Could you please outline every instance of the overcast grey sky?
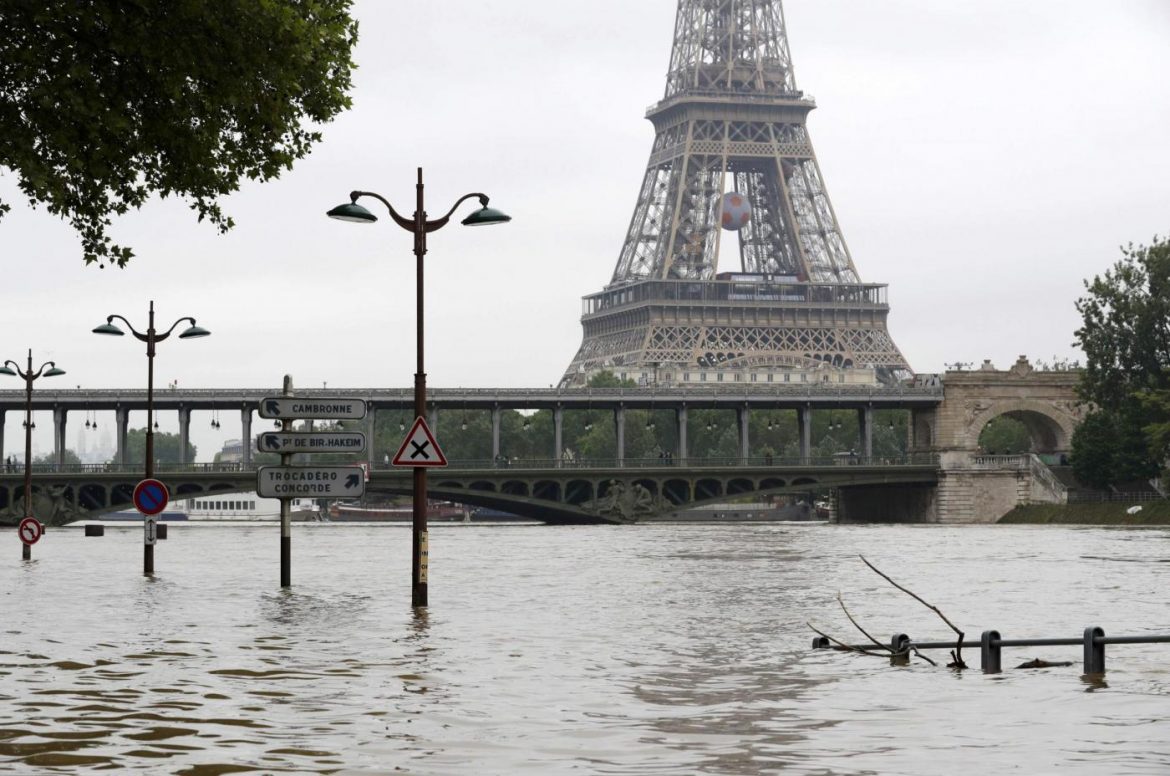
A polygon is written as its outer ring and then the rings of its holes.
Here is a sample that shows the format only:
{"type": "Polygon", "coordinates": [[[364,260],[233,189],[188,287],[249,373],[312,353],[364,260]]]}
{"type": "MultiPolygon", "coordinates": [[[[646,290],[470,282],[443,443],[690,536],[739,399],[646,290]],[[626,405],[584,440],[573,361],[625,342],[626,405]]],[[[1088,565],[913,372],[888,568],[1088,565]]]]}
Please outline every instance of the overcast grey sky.
{"type": "MultiPolygon", "coordinates": [[[[88,333],[111,312],[143,325],[151,298],[163,323],[191,314],[215,336],[160,345],[155,380],[187,387],[276,386],[287,372],[303,387],[411,386],[414,365],[414,277],[410,235],[386,221],[364,227],[327,220],[323,214],[355,188],[374,190],[411,212],[416,166],[425,167],[429,212],[440,215],[464,192],[483,191],[515,220],[508,226],[472,230],[454,224],[430,237],[427,271],[427,367],[432,387],[556,384],[580,342],[580,296],[602,289],[613,271],[654,136],[643,112],[662,95],[676,5],[673,0],[358,2],[353,9],[361,25],[352,110],[328,127],[314,153],[276,183],[247,186],[224,204],[239,226],[221,237],[177,201],[158,201],[116,223],[115,235],[139,254],[126,270],[86,268],[68,225],[22,204],[11,175],[0,175],[0,193],[15,206],[0,225],[6,267],[3,358],[22,357],[27,347],[69,370],[61,384],[95,387],[145,386],[144,347],[88,333]]],[[[917,372],[941,371],[945,362],[991,360],[1004,369],[1019,355],[1078,357],[1072,343],[1082,279],[1103,271],[1119,257],[1118,245],[1170,233],[1170,1],[1155,0],[789,0],[785,5],[798,85],[819,100],[809,126],[835,208],[863,280],[890,284],[890,331],[917,372]]],[[[238,420],[223,418],[223,431],[210,435],[204,419],[194,422],[201,458],[239,431],[238,420]]],[[[13,450],[20,424],[8,423],[7,450],[13,450]]],[[[70,444],[84,418],[72,417],[70,444]]]]}

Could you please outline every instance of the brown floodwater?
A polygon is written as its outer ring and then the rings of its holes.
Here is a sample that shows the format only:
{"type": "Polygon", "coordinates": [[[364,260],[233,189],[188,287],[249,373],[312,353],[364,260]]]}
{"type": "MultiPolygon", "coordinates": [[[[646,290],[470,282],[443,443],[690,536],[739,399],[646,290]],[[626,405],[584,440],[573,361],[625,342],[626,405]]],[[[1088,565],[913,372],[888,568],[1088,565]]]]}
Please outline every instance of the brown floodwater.
{"type": "Polygon", "coordinates": [[[1005,649],[1003,675],[982,675],[977,650],[964,651],[971,670],[958,672],[919,661],[897,668],[882,658],[812,650],[808,622],[850,642],[863,641],[836,601],[838,591],[860,624],[883,641],[899,630],[922,640],[952,637],[939,618],[864,567],[859,552],[940,609],[972,638],[991,627],[1007,638],[1076,637],[1090,624],[1112,635],[1170,633],[1170,530],[1045,527],[854,527],[772,524],[581,527],[436,525],[431,531],[430,609],[419,616],[409,610],[409,528],[386,525],[296,525],[293,540],[293,589],[280,591],[278,526],[174,525],[156,552],[156,577],[141,576],[141,530],[127,526],[90,539],[76,529],[52,529],[23,563],[15,531],[0,533],[0,772],[26,774],[100,772],[202,775],[237,773],[439,774],[934,774],[1007,771],[1029,774],[1162,774],[1170,771],[1170,645],[1109,646],[1105,679],[1081,677],[1080,647],[1005,649]],[[1035,657],[1074,665],[1034,670],[1008,668],[1035,657]]]}

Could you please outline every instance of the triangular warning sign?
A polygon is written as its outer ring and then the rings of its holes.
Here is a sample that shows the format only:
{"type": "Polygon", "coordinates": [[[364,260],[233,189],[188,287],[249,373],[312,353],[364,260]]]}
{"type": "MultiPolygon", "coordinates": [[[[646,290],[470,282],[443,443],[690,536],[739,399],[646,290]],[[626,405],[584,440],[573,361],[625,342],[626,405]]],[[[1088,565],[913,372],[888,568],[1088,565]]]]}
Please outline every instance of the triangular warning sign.
{"type": "Polygon", "coordinates": [[[415,421],[394,458],[391,465],[405,467],[447,467],[447,461],[423,417],[418,417],[415,421]]]}

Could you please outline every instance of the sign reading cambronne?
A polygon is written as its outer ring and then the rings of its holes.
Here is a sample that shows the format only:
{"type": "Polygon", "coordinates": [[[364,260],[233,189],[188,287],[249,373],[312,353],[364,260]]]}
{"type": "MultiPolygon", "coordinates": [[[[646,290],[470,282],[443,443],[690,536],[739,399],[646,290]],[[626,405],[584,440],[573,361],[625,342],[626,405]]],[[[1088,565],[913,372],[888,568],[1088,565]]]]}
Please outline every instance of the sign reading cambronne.
{"type": "Polygon", "coordinates": [[[257,492],[260,497],[271,498],[355,498],[364,494],[365,482],[363,470],[356,466],[264,466],[257,470],[257,492]]]}
{"type": "Polygon", "coordinates": [[[266,432],[257,436],[257,451],[281,454],[310,453],[316,452],[323,453],[361,453],[365,448],[365,434],[358,432],[321,432],[317,433],[277,432],[266,432]]]}
{"type": "Polygon", "coordinates": [[[261,400],[259,408],[259,417],[267,419],[360,419],[366,416],[366,402],[361,399],[280,397],[271,397],[261,400]]]}

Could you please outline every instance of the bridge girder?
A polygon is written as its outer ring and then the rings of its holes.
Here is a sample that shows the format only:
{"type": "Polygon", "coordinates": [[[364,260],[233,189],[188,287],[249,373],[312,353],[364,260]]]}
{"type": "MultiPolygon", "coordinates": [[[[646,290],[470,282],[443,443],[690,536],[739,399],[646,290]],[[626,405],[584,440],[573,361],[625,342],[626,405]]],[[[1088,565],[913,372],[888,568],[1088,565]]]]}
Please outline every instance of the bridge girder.
{"type": "MultiPolygon", "coordinates": [[[[630,523],[678,510],[736,498],[860,485],[937,482],[939,472],[935,463],[891,465],[853,465],[678,467],[637,468],[453,469],[432,473],[431,498],[500,509],[549,523],[630,523]]],[[[130,507],[133,487],[141,477],[135,472],[42,472],[33,475],[34,497],[45,523],[60,524],[130,507]]],[[[156,475],[171,489],[172,501],[204,495],[255,491],[256,472],[243,469],[236,471],[196,472],[167,472],[156,475]]],[[[372,470],[366,492],[391,495],[409,495],[412,485],[409,469],[372,470]]],[[[0,474],[0,522],[15,523],[23,512],[21,475],[0,474]]]]}

